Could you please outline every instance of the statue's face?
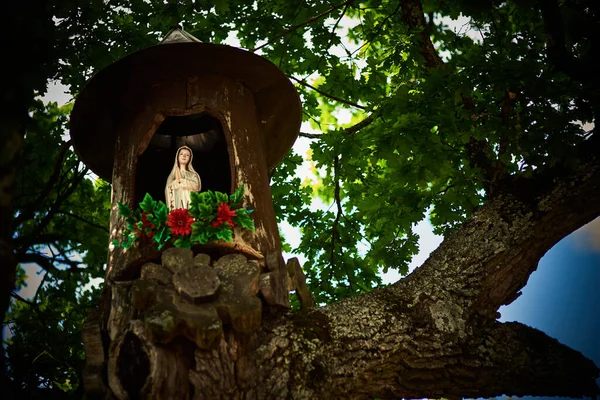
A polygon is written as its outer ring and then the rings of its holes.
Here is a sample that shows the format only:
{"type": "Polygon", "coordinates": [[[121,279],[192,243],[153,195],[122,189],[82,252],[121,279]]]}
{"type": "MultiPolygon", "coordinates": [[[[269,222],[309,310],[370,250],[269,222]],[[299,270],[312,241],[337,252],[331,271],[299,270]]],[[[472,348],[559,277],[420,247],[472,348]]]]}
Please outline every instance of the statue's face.
{"type": "Polygon", "coordinates": [[[186,149],[182,149],[179,153],[178,158],[178,160],[180,167],[185,167],[189,163],[191,156],[191,155],[190,151],[186,149]]]}

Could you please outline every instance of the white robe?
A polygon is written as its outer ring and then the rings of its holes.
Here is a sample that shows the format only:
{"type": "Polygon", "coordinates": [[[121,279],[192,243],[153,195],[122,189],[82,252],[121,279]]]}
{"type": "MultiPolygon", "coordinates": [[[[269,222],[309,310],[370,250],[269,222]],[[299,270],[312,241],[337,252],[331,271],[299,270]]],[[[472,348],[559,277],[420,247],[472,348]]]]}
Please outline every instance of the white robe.
{"type": "Polygon", "coordinates": [[[200,180],[199,176],[196,172],[183,169],[179,169],[179,174],[182,178],[178,180],[177,178],[168,183],[166,190],[166,197],[167,205],[170,210],[181,208],[189,209],[190,197],[190,191],[198,192],[200,189],[200,180]]]}

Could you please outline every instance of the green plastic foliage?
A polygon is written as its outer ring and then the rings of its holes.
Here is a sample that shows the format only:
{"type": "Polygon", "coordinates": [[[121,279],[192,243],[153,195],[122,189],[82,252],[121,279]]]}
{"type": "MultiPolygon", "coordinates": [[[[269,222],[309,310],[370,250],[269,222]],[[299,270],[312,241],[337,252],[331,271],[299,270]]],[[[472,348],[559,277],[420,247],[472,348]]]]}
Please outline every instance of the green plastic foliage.
{"type": "Polygon", "coordinates": [[[226,193],[216,192],[215,193],[216,199],[218,203],[228,203],[229,201],[229,197],[226,193]]]}
{"type": "Polygon", "coordinates": [[[211,241],[222,240],[232,243],[233,237],[232,227],[227,223],[230,222],[244,229],[255,230],[254,223],[248,215],[253,211],[243,207],[233,210],[234,206],[241,206],[244,195],[244,186],[240,185],[236,191],[230,196],[228,194],[209,190],[200,193],[190,192],[190,207],[187,211],[194,221],[191,225],[191,234],[179,236],[172,232],[167,222],[169,217],[169,211],[166,205],[161,201],[156,201],[147,193],[137,209],[133,210],[122,203],[118,203],[120,216],[125,217],[126,227],[123,231],[123,241],[115,240],[113,244],[128,249],[138,241],[147,242],[152,236],[158,245],[158,250],[162,250],[173,237],[173,246],[189,248],[196,243],[205,244],[211,241]],[[234,211],[234,215],[229,215],[231,221],[219,220],[221,207],[230,212],[234,211]]]}
{"type": "Polygon", "coordinates": [[[240,208],[236,210],[235,211],[237,215],[238,216],[234,217],[235,223],[242,227],[243,229],[247,229],[251,231],[255,231],[255,226],[253,221],[250,217],[249,214],[252,212],[246,208],[240,208]]]}
{"type": "MultiPolygon", "coordinates": [[[[143,212],[154,212],[157,207],[157,202],[153,200],[151,196],[147,193],[144,197],[143,201],[139,204],[140,207],[143,212]]],[[[162,208],[166,208],[166,205],[165,207],[162,208]]]]}
{"type": "Polygon", "coordinates": [[[244,186],[240,185],[236,191],[232,194],[229,196],[229,200],[232,205],[232,207],[237,208],[242,205],[241,204],[242,200],[243,201],[244,190],[244,186]]]}

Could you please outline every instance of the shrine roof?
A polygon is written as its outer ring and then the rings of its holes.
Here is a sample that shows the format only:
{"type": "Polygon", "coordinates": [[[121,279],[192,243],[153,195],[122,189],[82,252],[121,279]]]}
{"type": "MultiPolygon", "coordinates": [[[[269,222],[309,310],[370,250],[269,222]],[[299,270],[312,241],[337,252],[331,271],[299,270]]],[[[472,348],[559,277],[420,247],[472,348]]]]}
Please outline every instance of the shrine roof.
{"type": "Polygon", "coordinates": [[[235,47],[202,42],[178,28],[174,28],[165,37],[161,43],[128,55],[96,73],[87,83],[78,96],[71,114],[70,129],[74,147],[85,164],[100,177],[111,182],[117,129],[122,120],[137,107],[143,107],[144,94],[151,88],[159,83],[191,78],[204,74],[229,77],[243,84],[253,93],[268,167],[270,169],[279,163],[292,146],[298,135],[302,118],[301,103],[295,87],[281,70],[268,60],[246,50],[235,47]]]}

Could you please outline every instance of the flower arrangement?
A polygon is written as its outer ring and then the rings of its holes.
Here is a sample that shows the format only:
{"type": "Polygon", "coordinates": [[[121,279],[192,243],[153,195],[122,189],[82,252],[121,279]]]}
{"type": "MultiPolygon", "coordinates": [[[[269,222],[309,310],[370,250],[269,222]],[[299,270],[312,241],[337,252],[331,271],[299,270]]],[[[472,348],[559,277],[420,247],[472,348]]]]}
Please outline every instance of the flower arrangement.
{"type": "Polygon", "coordinates": [[[192,192],[189,209],[180,208],[169,211],[166,205],[161,201],[156,201],[147,193],[137,209],[132,210],[126,205],[118,202],[119,212],[125,218],[127,225],[123,232],[124,239],[120,242],[116,240],[112,244],[128,249],[137,241],[148,243],[153,241],[157,243],[160,251],[172,238],[175,246],[188,248],[197,243],[204,244],[219,239],[229,242],[233,241],[233,227],[237,226],[254,231],[254,224],[249,215],[253,211],[241,205],[245,188],[241,185],[231,196],[217,191],[213,192],[209,190],[201,193],[192,192]]]}

